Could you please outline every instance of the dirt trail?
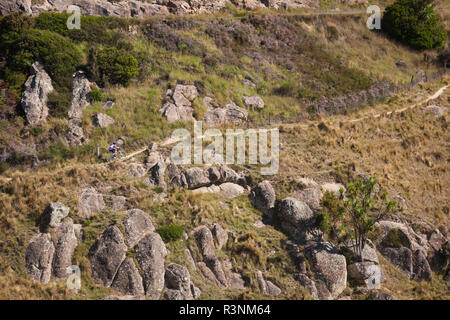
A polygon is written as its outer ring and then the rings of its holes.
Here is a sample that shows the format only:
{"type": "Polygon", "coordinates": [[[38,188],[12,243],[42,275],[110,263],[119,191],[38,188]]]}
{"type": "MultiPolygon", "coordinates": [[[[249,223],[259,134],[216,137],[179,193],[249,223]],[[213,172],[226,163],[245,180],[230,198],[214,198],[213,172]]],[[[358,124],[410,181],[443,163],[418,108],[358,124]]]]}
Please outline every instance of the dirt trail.
{"type": "MultiPolygon", "coordinates": [[[[422,101],[410,106],[380,114],[374,114],[355,119],[339,120],[339,122],[357,122],[365,120],[371,118],[380,118],[383,114],[388,115],[395,113],[400,113],[436,99],[441,96],[450,85],[442,86],[437,92],[422,101]]],[[[303,128],[307,129],[311,125],[317,125],[320,123],[318,121],[305,124],[301,124],[295,123],[289,124],[285,124],[282,126],[289,128],[303,128]]],[[[124,162],[137,156],[145,152],[148,148],[146,147],[131,153],[123,158],[116,161],[120,162],[124,162]]],[[[174,139],[170,137],[159,144],[161,146],[168,146],[172,144],[176,143],[180,141],[180,139],[174,139]]],[[[105,167],[109,165],[108,163],[102,163],[98,164],[84,165],[85,168],[94,168],[105,167]]],[[[73,165],[69,165],[59,169],[58,172],[66,171],[74,168],[78,166],[73,165]]],[[[0,183],[6,183],[10,182],[13,178],[0,177],[0,183]]],[[[267,129],[269,131],[273,129],[267,129]]]]}

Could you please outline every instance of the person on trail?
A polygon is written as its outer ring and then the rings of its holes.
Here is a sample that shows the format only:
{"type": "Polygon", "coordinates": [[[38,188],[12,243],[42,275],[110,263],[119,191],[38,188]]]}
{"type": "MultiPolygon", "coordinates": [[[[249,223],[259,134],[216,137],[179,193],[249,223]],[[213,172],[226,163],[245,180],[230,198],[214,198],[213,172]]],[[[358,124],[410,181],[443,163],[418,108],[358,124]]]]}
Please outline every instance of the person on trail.
{"type": "Polygon", "coordinates": [[[114,142],[110,145],[109,150],[113,155],[112,157],[115,158],[117,158],[118,152],[120,148],[120,147],[117,146],[116,142],[114,142]]]}

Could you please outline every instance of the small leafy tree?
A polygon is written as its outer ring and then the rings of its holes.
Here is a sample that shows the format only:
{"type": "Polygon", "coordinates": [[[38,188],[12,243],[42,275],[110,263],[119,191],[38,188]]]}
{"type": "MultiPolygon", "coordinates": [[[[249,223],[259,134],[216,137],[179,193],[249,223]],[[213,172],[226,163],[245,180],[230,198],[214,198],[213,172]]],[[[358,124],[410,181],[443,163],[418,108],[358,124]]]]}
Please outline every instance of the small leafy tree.
{"type": "Polygon", "coordinates": [[[113,84],[120,84],[124,86],[128,86],[130,79],[138,74],[138,61],[130,54],[126,50],[113,47],[105,47],[97,53],[96,59],[98,66],[98,70],[102,81],[113,84]]]}
{"type": "Polygon", "coordinates": [[[445,29],[439,18],[434,11],[433,0],[399,0],[386,8],[382,21],[382,29],[391,37],[416,49],[420,50],[436,48],[442,48],[447,37],[445,29]]]}
{"type": "Polygon", "coordinates": [[[376,189],[380,188],[373,176],[366,179],[360,179],[347,185],[345,193],[343,188],[341,188],[339,197],[329,192],[326,192],[322,201],[323,210],[319,215],[318,223],[322,230],[330,235],[334,239],[341,240],[350,237],[354,239],[354,249],[357,260],[361,260],[363,248],[364,248],[368,239],[369,232],[373,230],[375,223],[379,221],[389,213],[393,213],[396,208],[396,202],[387,199],[387,192],[380,192],[376,189]]]}

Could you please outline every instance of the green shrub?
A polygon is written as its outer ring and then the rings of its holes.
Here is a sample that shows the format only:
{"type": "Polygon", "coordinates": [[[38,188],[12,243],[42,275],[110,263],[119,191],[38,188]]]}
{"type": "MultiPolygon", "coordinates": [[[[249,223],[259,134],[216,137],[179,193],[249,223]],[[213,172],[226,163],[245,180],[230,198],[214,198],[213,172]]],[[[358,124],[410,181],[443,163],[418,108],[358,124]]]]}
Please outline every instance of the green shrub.
{"type": "Polygon", "coordinates": [[[91,102],[93,102],[102,101],[104,98],[103,94],[101,90],[97,88],[93,88],[89,93],[89,98],[91,102]]]}
{"type": "Polygon", "coordinates": [[[446,39],[446,34],[445,29],[439,18],[434,11],[433,0],[399,0],[386,8],[382,21],[382,29],[390,36],[395,39],[416,49],[420,50],[436,48],[442,48],[446,39]]]}
{"type": "Polygon", "coordinates": [[[40,135],[43,131],[43,129],[39,127],[33,127],[32,129],[31,127],[29,131],[31,135],[36,136],[40,135]]]}
{"type": "Polygon", "coordinates": [[[4,17],[0,19],[0,34],[5,34],[11,32],[21,33],[33,27],[35,21],[30,17],[21,12],[15,12],[11,14],[4,17]]]}
{"type": "Polygon", "coordinates": [[[130,79],[138,74],[138,63],[136,59],[124,49],[119,49],[112,47],[105,47],[97,52],[96,59],[99,74],[101,79],[100,80],[103,84],[107,83],[114,84],[120,84],[124,86],[128,86],[130,79]]]}
{"type": "Polygon", "coordinates": [[[56,86],[56,88],[71,88],[72,84],[72,76],[76,69],[82,62],[81,54],[77,47],[69,40],[56,33],[50,31],[34,29],[30,29],[22,33],[10,32],[1,36],[0,47],[6,58],[8,67],[14,71],[28,73],[31,65],[37,60],[41,60],[44,64],[46,69],[56,86]]]}
{"type": "Polygon", "coordinates": [[[157,229],[156,232],[159,233],[164,242],[169,242],[176,241],[182,238],[183,233],[184,231],[183,227],[176,225],[167,225],[169,226],[164,226],[157,229]]]}

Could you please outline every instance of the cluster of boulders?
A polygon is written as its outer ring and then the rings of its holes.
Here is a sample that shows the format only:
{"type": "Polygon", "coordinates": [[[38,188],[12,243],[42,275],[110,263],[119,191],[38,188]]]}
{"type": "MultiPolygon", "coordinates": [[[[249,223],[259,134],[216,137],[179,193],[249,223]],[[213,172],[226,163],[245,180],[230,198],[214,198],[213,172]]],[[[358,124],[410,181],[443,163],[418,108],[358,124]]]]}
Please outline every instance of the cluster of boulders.
{"type": "Polygon", "coordinates": [[[41,228],[46,232],[35,234],[30,240],[26,251],[25,260],[25,267],[31,280],[45,284],[48,283],[53,275],[57,279],[63,279],[68,277],[71,273],[72,260],[75,249],[81,240],[82,232],[81,225],[73,223],[72,219],[68,217],[70,209],[60,203],[52,203],[47,206],[42,216],[41,222],[41,228]]]}
{"type": "MultiPolygon", "coordinates": [[[[165,94],[163,104],[159,111],[162,116],[170,123],[178,121],[192,121],[196,120],[193,116],[194,112],[193,104],[195,99],[199,98],[199,93],[197,87],[193,85],[178,84],[172,89],[168,89],[165,94]]],[[[222,108],[210,97],[203,97],[203,105],[206,110],[203,115],[202,119],[196,119],[204,121],[206,125],[211,127],[229,123],[236,124],[245,123],[248,119],[248,111],[240,107],[233,102],[229,103],[222,108]]],[[[243,96],[243,102],[248,108],[254,110],[260,110],[264,108],[264,102],[259,96],[243,96]]]]}
{"type": "Polygon", "coordinates": [[[166,282],[168,288],[164,294],[164,299],[181,299],[185,300],[197,298],[200,294],[199,289],[195,287],[191,281],[188,270],[181,265],[170,264],[165,271],[165,258],[168,252],[164,243],[159,234],[155,232],[154,226],[146,213],[138,209],[132,209],[125,213],[126,217],[121,226],[115,225],[108,226],[96,240],[89,251],[88,257],[91,263],[91,269],[92,279],[98,283],[130,296],[144,296],[153,300],[160,299],[166,282]]]}
{"type": "Polygon", "coordinates": [[[448,269],[450,246],[446,231],[436,229],[427,236],[418,234],[405,224],[389,221],[380,221],[376,225],[383,233],[381,239],[376,246],[368,239],[361,253],[361,260],[354,261],[351,257],[355,257],[356,245],[355,240],[348,240],[337,247],[331,243],[322,241],[322,233],[316,226],[316,213],[320,210],[321,200],[325,191],[339,195],[344,186],[333,183],[327,183],[320,185],[309,179],[301,178],[299,182],[302,188],[294,193],[296,198],[290,197],[277,201],[275,191],[269,181],[264,181],[255,186],[250,193],[250,199],[253,205],[259,210],[270,220],[276,218],[281,228],[293,240],[286,243],[286,248],[299,272],[294,274],[294,279],[307,289],[314,299],[336,299],[345,289],[348,281],[352,286],[373,289],[380,289],[380,284],[386,280],[380,266],[377,251],[407,275],[409,279],[418,281],[423,280],[431,281],[432,271],[444,272],[448,269]]]}
{"type": "Polygon", "coordinates": [[[291,7],[295,8],[304,7],[318,7],[319,2],[316,0],[160,0],[146,1],[128,0],[124,1],[100,0],[74,0],[69,3],[63,0],[45,0],[34,3],[30,0],[0,0],[0,15],[5,15],[17,11],[21,11],[27,14],[31,14],[36,15],[44,11],[50,11],[65,12],[70,5],[75,5],[79,7],[82,15],[109,16],[116,16],[130,18],[141,18],[158,15],[162,15],[175,14],[179,15],[190,14],[195,14],[219,11],[229,3],[248,9],[265,8],[279,9],[291,7]]]}
{"type": "Polygon", "coordinates": [[[228,288],[236,290],[245,290],[245,283],[240,274],[233,271],[231,260],[220,260],[216,255],[216,250],[219,251],[225,246],[228,240],[228,233],[217,223],[208,227],[204,225],[196,228],[192,232],[192,236],[194,237],[198,250],[190,249],[192,250],[187,249],[186,253],[193,269],[196,270],[198,269],[204,278],[213,284],[221,288],[228,288]],[[200,252],[194,257],[192,256],[192,252],[200,252]]]}
{"type": "Polygon", "coordinates": [[[144,183],[149,186],[161,188],[164,193],[170,188],[190,189],[194,194],[219,193],[228,198],[234,198],[246,192],[247,188],[247,179],[244,173],[238,173],[224,164],[213,165],[208,167],[194,167],[184,168],[173,163],[169,157],[165,158],[156,144],[152,143],[148,150],[148,154],[143,163],[133,163],[128,166],[127,173],[129,177],[138,178],[145,177],[144,183]]]}

